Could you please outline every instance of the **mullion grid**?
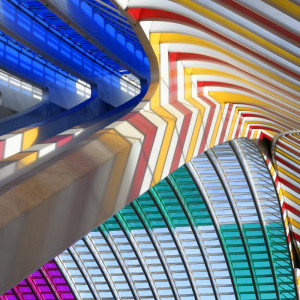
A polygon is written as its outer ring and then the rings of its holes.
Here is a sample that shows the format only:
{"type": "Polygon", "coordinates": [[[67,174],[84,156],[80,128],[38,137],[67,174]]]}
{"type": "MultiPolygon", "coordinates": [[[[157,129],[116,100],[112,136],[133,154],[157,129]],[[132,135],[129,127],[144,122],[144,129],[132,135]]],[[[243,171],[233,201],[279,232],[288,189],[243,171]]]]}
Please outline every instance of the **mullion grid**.
{"type": "MultiPolygon", "coordinates": [[[[180,256],[173,239],[161,215],[158,210],[155,206],[153,202],[152,203],[141,201],[139,198],[139,202],[143,209],[148,216],[150,223],[153,224],[157,223],[157,226],[154,227],[153,230],[158,240],[161,247],[163,253],[170,268],[174,282],[180,296],[180,299],[194,299],[193,293],[191,287],[191,285],[189,281],[180,256]]],[[[177,236],[179,234],[176,232],[177,236]]]]}
{"type": "MultiPolygon", "coordinates": [[[[154,297],[164,298],[164,292],[160,293],[158,286],[164,290],[170,289],[170,286],[166,276],[159,260],[159,258],[149,237],[146,231],[139,220],[132,207],[128,204],[121,212],[123,218],[127,224],[128,230],[130,230],[130,239],[132,239],[137,251],[139,252],[140,258],[143,261],[144,267],[149,274],[149,278],[152,282],[153,287],[156,291],[153,291],[157,296],[154,297]]],[[[152,293],[149,294],[152,300],[153,296],[152,293]]],[[[149,286],[148,290],[150,290],[149,284],[147,285],[149,286]]]]}
{"type": "Polygon", "coordinates": [[[83,240],[79,240],[74,246],[80,257],[82,261],[85,266],[88,273],[93,282],[94,283],[98,293],[101,297],[101,299],[105,300],[106,299],[112,299],[113,297],[103,275],[92,254],[86,245],[83,240]]]}
{"type": "Polygon", "coordinates": [[[228,143],[226,143],[219,147],[214,148],[214,151],[218,158],[227,178],[227,181],[231,189],[239,217],[243,227],[244,235],[247,248],[248,249],[255,277],[255,280],[261,297],[265,294],[271,293],[276,300],[275,286],[276,282],[273,282],[271,267],[265,242],[254,202],[251,195],[247,182],[240,165],[232,149],[228,143]],[[243,175],[243,179],[240,179],[239,185],[229,178],[234,178],[235,174],[243,175]],[[241,201],[239,200],[245,200],[248,202],[241,201]]]}
{"type": "Polygon", "coordinates": [[[39,291],[44,298],[44,299],[51,300],[56,299],[49,286],[40,270],[38,270],[32,274],[31,277],[39,291]]]}
{"type": "Polygon", "coordinates": [[[277,281],[279,286],[281,299],[290,299],[290,297],[295,297],[293,278],[290,263],[289,251],[286,243],[285,232],[282,222],[280,208],[275,190],[272,181],[268,172],[266,172],[266,165],[258,150],[252,143],[245,139],[238,140],[238,142],[247,163],[248,168],[254,181],[262,211],[263,216],[267,232],[272,254],[272,258],[274,262],[277,281]]]}
{"type": "Polygon", "coordinates": [[[230,276],[220,242],[204,203],[202,199],[199,197],[199,193],[192,179],[185,168],[180,168],[172,174],[176,179],[184,196],[187,203],[188,204],[197,224],[197,232],[202,242],[210,268],[214,277],[220,298],[223,300],[228,299],[228,300],[235,296],[230,276]],[[204,212],[208,214],[205,222],[205,216],[204,212]],[[200,203],[204,206],[199,209],[200,203]]]}
{"type": "MultiPolygon", "coordinates": [[[[123,260],[138,291],[140,299],[152,299],[153,297],[150,287],[136,255],[123,231],[121,229],[117,223],[114,219],[110,219],[106,224],[109,222],[114,223],[114,230],[110,230],[110,233],[116,245],[119,250],[123,260]]],[[[122,211],[123,212],[124,208],[122,211]]],[[[133,235],[132,236],[134,239],[133,235]]]]}
{"type": "MultiPolygon", "coordinates": [[[[108,274],[112,280],[117,290],[117,292],[121,299],[133,299],[133,296],[129,286],[123,273],[114,255],[102,234],[99,230],[93,230],[90,234],[97,249],[100,257],[103,263],[106,268],[108,274]]],[[[109,232],[110,233],[114,232],[111,229],[109,232]]],[[[113,238],[111,234],[109,238],[113,238]]],[[[107,286],[107,292],[109,289],[107,286]]]]}
{"type": "Polygon", "coordinates": [[[248,264],[239,232],[229,203],[224,190],[216,173],[205,154],[202,154],[192,160],[208,194],[209,200],[214,211],[218,222],[220,225],[220,232],[221,230],[223,240],[225,244],[235,279],[239,299],[252,299],[247,297],[255,296],[250,272],[248,268],[248,264]]]}
{"type": "Polygon", "coordinates": [[[68,277],[72,286],[76,287],[76,292],[78,292],[80,298],[83,299],[94,299],[94,298],[83,276],[68,250],[63,251],[59,256],[59,261],[64,269],[68,274],[69,275],[68,277]]]}
{"type": "MultiPolygon", "coordinates": [[[[133,206],[139,207],[141,211],[140,211],[139,215],[141,219],[146,218],[145,222],[145,226],[148,226],[147,231],[146,228],[132,230],[141,246],[141,250],[145,258],[155,282],[157,289],[161,299],[174,300],[174,297],[179,300],[178,291],[173,274],[170,270],[170,266],[168,262],[160,242],[153,227],[154,224],[156,228],[164,226],[161,219],[157,220],[149,218],[152,212],[152,207],[155,209],[154,203],[150,197],[146,192],[145,194],[136,199],[136,204],[133,206]],[[153,241],[156,245],[158,249],[154,251],[154,246],[150,238],[150,234],[153,241]],[[172,291],[171,284],[174,286],[174,296],[172,291]],[[164,263],[166,270],[166,272],[162,266],[161,263],[164,263]],[[141,239],[143,239],[143,244],[141,244],[141,239]],[[168,280],[167,273],[170,278],[168,280]],[[161,257],[161,260],[158,255],[158,253],[161,257]]],[[[136,221],[133,217],[131,221],[132,226],[134,226],[134,221],[136,225],[137,224],[142,225],[137,214],[136,217],[136,221]]]]}
{"type": "Polygon", "coordinates": [[[191,277],[194,283],[197,288],[198,296],[202,299],[208,298],[214,296],[213,292],[207,271],[199,248],[197,243],[193,232],[185,216],[177,199],[168,183],[164,180],[157,184],[156,186],[166,211],[174,226],[174,233],[177,239],[180,244],[187,267],[192,276],[191,277]]]}

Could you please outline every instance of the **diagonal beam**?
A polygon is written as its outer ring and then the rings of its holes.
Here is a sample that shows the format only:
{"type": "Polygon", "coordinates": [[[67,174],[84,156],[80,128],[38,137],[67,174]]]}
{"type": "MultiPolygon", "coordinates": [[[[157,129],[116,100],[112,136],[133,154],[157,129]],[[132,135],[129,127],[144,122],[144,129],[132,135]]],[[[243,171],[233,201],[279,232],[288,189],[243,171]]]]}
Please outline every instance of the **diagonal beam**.
{"type": "Polygon", "coordinates": [[[238,213],[238,210],[235,203],[235,200],[226,176],[224,171],[217,157],[213,151],[213,150],[210,149],[205,152],[205,154],[209,160],[215,171],[220,181],[226,195],[232,211],[233,213],[234,218],[237,225],[240,236],[241,237],[247,260],[251,276],[256,297],[257,300],[259,300],[260,299],[257,287],[257,284],[253,270],[249,251],[246,244],[246,238],[244,232],[242,228],[242,222],[240,217],[238,213]]]}
{"type": "Polygon", "coordinates": [[[117,262],[120,267],[133,296],[135,300],[137,300],[140,298],[136,287],[129,270],[123,259],[123,258],[113,238],[110,234],[109,231],[104,224],[103,224],[98,227],[98,229],[108,245],[114,256],[117,262]]]}
{"type": "Polygon", "coordinates": [[[227,267],[229,271],[230,277],[232,284],[236,300],[237,299],[239,299],[238,294],[236,280],[228,258],[228,252],[226,248],[226,246],[222,237],[222,234],[220,230],[220,225],[218,219],[214,210],[211,204],[210,199],[203,183],[198,173],[195,168],[194,164],[192,162],[188,162],[185,166],[186,169],[190,175],[194,182],[204,202],[211,219],[217,235],[224,255],[227,267]]]}
{"type": "Polygon", "coordinates": [[[106,266],[102,259],[98,250],[93,240],[90,236],[91,235],[88,235],[82,239],[88,249],[92,255],[100,270],[114,298],[114,300],[119,300],[120,296],[116,287],[114,283],[114,281],[112,277],[108,271],[106,266]]]}
{"type": "Polygon", "coordinates": [[[69,253],[73,260],[77,266],[87,284],[94,298],[94,299],[99,300],[101,299],[101,297],[98,291],[92,278],[91,277],[87,268],[76,249],[75,246],[71,246],[68,250],[69,253]]]}
{"type": "Polygon", "coordinates": [[[159,300],[160,299],[158,291],[155,284],[148,266],[144,257],[137,242],[136,242],[135,238],[130,230],[126,221],[123,217],[121,211],[114,216],[114,217],[127,239],[136,256],[143,271],[150,288],[153,296],[155,300],[159,300]]]}
{"type": "Polygon", "coordinates": [[[208,255],[203,241],[201,233],[198,230],[196,221],[190,208],[177,182],[172,174],[165,179],[171,188],[179,203],[188,221],[193,233],[201,254],[208,274],[214,294],[216,300],[221,300],[219,293],[216,280],[213,272],[211,264],[208,259],[208,255]]]}
{"type": "Polygon", "coordinates": [[[76,300],[83,300],[79,291],[77,287],[74,283],[68,271],[60,257],[61,256],[58,256],[54,258],[54,261],[57,267],[64,278],[76,300]]]}
{"type": "Polygon", "coordinates": [[[170,216],[169,216],[159,195],[155,188],[153,188],[148,191],[148,193],[152,199],[163,219],[166,224],[166,225],[175,244],[182,261],[184,267],[194,295],[195,299],[200,299],[200,296],[197,287],[197,285],[193,277],[193,273],[183,248],[176,230],[175,229],[172,223],[170,216]]]}
{"type": "Polygon", "coordinates": [[[174,281],[170,267],[167,261],[157,237],[151,226],[147,216],[139,204],[136,200],[130,204],[140,221],[146,231],[151,242],[155,250],[163,268],[167,278],[173,294],[174,299],[176,300],[180,300],[180,297],[174,281]]]}

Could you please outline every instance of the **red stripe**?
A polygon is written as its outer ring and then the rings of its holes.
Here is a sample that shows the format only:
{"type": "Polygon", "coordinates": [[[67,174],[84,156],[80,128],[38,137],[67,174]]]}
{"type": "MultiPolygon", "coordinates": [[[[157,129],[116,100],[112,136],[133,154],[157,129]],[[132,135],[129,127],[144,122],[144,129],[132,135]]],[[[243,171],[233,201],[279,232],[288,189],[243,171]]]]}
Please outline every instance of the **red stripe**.
{"type": "Polygon", "coordinates": [[[282,163],[283,164],[287,167],[291,169],[296,172],[299,172],[300,175],[300,168],[298,168],[295,166],[287,162],[283,159],[277,156],[277,155],[275,156],[277,161],[282,163]]]}
{"type": "Polygon", "coordinates": [[[248,131],[247,138],[250,138],[252,132],[252,128],[250,127],[248,131]]]}
{"type": "Polygon", "coordinates": [[[295,192],[299,194],[300,194],[300,189],[295,186],[286,180],[280,177],[279,180],[281,183],[288,187],[295,192]]]}
{"type": "Polygon", "coordinates": [[[72,140],[73,136],[74,135],[70,135],[68,136],[64,136],[64,139],[60,140],[57,144],[57,147],[59,147],[67,143],[72,140]]]}
{"type": "Polygon", "coordinates": [[[216,107],[215,104],[204,96],[199,95],[200,98],[208,104],[210,105],[210,110],[206,124],[204,125],[205,127],[203,136],[199,149],[198,154],[199,154],[205,151],[205,143],[206,145],[208,135],[211,128],[211,126],[215,126],[215,124],[212,125],[212,122],[214,115],[216,107]]]}
{"type": "Polygon", "coordinates": [[[4,147],[5,141],[1,140],[3,141],[0,141],[0,160],[2,160],[4,155],[4,147]]]}
{"type": "Polygon", "coordinates": [[[127,201],[127,205],[129,203],[139,196],[139,194],[142,183],[147,166],[150,154],[152,148],[156,133],[157,129],[153,124],[140,114],[137,115],[130,119],[129,122],[145,135],[144,140],[139,159],[137,165],[134,177],[132,181],[132,185],[130,191],[129,197],[127,201]]]}
{"type": "Polygon", "coordinates": [[[208,34],[212,34],[221,39],[232,45],[236,48],[237,47],[265,61],[298,78],[300,78],[300,76],[278,64],[274,63],[274,61],[267,59],[267,58],[244,46],[243,46],[237,42],[235,42],[228,38],[211,29],[200,24],[186,17],[173,13],[167,11],[152,9],[141,9],[141,11],[138,9],[128,9],[127,12],[135,19],[139,21],[144,20],[164,20],[162,21],[169,20],[178,23],[186,23],[193,26],[193,27],[197,27],[205,30],[208,34]]]}
{"type": "Polygon", "coordinates": [[[295,155],[299,156],[299,160],[300,158],[300,153],[286,145],[281,142],[277,141],[277,145],[279,145],[283,148],[290,152],[291,153],[295,154],[295,155]]]}
{"type": "Polygon", "coordinates": [[[119,121],[125,121],[135,116],[138,112],[130,112],[126,114],[126,115],[119,119],[119,121]]]}
{"type": "Polygon", "coordinates": [[[283,136],[286,137],[288,139],[289,139],[294,142],[298,145],[300,144],[300,140],[294,137],[290,134],[288,135],[283,136]]]}
{"type": "MultiPolygon", "coordinates": [[[[239,136],[240,131],[243,121],[243,115],[242,113],[239,119],[239,122],[237,128],[235,136],[235,138],[238,138],[239,136]]],[[[249,132],[248,133],[249,135],[249,132]]]]}
{"type": "Polygon", "coordinates": [[[56,143],[60,141],[65,139],[67,137],[65,136],[70,136],[68,135],[57,135],[44,141],[41,143],[56,143]]]}
{"type": "Polygon", "coordinates": [[[170,87],[169,89],[170,93],[170,103],[171,103],[177,100],[177,60],[177,53],[169,53],[169,69],[170,87]]]}
{"type": "MultiPolygon", "coordinates": [[[[177,60],[194,60],[211,62],[220,64],[223,66],[228,66],[233,69],[238,71],[256,80],[273,89],[274,90],[280,91],[293,98],[294,98],[296,97],[292,94],[279,88],[276,86],[244,70],[237,67],[236,66],[215,58],[208,56],[198,54],[188,53],[178,53],[177,56],[177,60]]],[[[266,99],[271,102],[275,104],[275,101],[272,100],[264,96],[246,88],[241,87],[236,85],[233,85],[225,83],[218,83],[218,86],[233,86],[238,89],[247,91],[253,94],[258,96],[263,99],[266,99]]],[[[279,105],[283,108],[285,106],[279,105]]],[[[213,84],[215,83],[211,82],[213,86],[213,84]]],[[[297,96],[296,98],[299,99],[297,96]]],[[[277,101],[276,104],[278,104],[277,101]]]]}
{"type": "Polygon", "coordinates": [[[219,145],[221,143],[223,143],[225,134],[229,120],[233,105],[231,102],[229,105],[225,119],[225,120],[221,134],[219,141],[219,145]]]}
{"type": "Polygon", "coordinates": [[[275,23],[267,19],[247,8],[231,0],[218,0],[222,2],[223,2],[232,7],[258,21],[261,22],[269,27],[267,30],[273,29],[280,33],[284,34],[287,38],[292,39],[298,42],[300,42],[300,37],[282,27],[275,23]]]}
{"type": "Polygon", "coordinates": [[[290,205],[286,203],[286,209],[299,217],[300,217],[300,211],[296,209],[290,205]]]}
{"type": "MultiPolygon", "coordinates": [[[[281,114],[276,112],[275,110],[269,109],[266,107],[262,107],[258,105],[252,104],[250,105],[254,107],[255,107],[261,110],[263,109],[263,111],[268,112],[273,115],[279,117],[280,119],[284,119],[286,121],[290,121],[290,119],[286,120],[287,119],[283,118],[283,115],[281,114]]],[[[300,126],[300,122],[296,120],[293,119],[293,124],[298,124],[296,125],[300,126]]],[[[292,111],[291,109],[291,112],[295,112],[294,108],[292,111]]],[[[287,126],[286,124],[285,126],[287,126]]]]}
{"type": "Polygon", "coordinates": [[[284,213],[286,208],[286,204],[284,201],[283,204],[281,208],[282,212],[283,215],[284,213]]]}
{"type": "Polygon", "coordinates": [[[174,102],[173,105],[175,107],[183,113],[185,114],[185,115],[181,131],[179,137],[174,155],[174,156],[171,167],[170,172],[171,173],[177,169],[178,167],[184,144],[187,132],[189,127],[192,114],[193,113],[180,103],[178,102],[174,102]]]}
{"type": "Polygon", "coordinates": [[[279,180],[277,175],[275,178],[275,183],[276,189],[278,186],[279,180]]]}
{"type": "MultiPolygon", "coordinates": [[[[256,129],[267,130],[273,131],[278,133],[281,132],[277,129],[272,127],[260,125],[261,126],[251,126],[252,129],[256,129]]],[[[269,139],[271,138],[266,135],[265,136],[265,137],[269,139]]]]}
{"type": "Polygon", "coordinates": [[[293,238],[300,242],[300,236],[294,232],[292,232],[293,236],[293,238]]]}
{"type": "MultiPolygon", "coordinates": [[[[258,118],[263,120],[261,121],[266,120],[268,120],[274,122],[276,124],[281,125],[281,123],[277,120],[273,118],[273,119],[264,115],[260,115],[253,113],[253,114],[248,112],[246,113],[242,113],[242,116],[246,118],[249,117],[253,117],[258,118]]],[[[291,129],[292,127],[286,125],[284,126],[288,129],[291,129]]]]}

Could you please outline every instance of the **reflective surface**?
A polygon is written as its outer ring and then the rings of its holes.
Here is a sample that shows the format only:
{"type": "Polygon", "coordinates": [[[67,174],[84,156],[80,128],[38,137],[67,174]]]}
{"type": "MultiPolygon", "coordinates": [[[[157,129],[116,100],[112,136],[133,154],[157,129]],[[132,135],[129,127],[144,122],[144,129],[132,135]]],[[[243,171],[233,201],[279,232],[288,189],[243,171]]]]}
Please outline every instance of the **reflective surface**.
{"type": "MultiPolygon", "coordinates": [[[[295,299],[295,294],[292,270],[277,197],[269,172],[259,151],[251,140],[239,139],[235,142],[225,143],[205,152],[174,172],[107,221],[54,259],[75,299],[246,299],[295,299]],[[250,176],[252,185],[248,180],[250,176]]],[[[26,288],[23,282],[15,288],[26,288]]],[[[70,293],[65,293],[64,299],[70,298],[70,293]]],[[[34,294],[28,294],[29,299],[34,299],[34,294]]],[[[13,290],[4,295],[10,296],[13,290]]]]}

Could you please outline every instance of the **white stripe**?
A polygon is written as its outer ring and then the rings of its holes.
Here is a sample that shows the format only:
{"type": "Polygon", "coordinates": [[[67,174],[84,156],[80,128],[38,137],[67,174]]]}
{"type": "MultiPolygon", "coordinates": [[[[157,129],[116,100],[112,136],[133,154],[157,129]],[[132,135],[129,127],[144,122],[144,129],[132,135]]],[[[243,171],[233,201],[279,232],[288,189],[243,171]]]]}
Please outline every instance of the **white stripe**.
{"type": "Polygon", "coordinates": [[[160,76],[160,84],[158,88],[160,89],[160,104],[163,105],[169,103],[169,99],[170,95],[169,94],[170,90],[169,81],[169,61],[168,52],[169,44],[163,43],[164,44],[160,44],[160,76]]]}
{"type": "Polygon", "coordinates": [[[179,136],[181,132],[182,126],[184,119],[184,114],[183,114],[173,106],[169,104],[167,106],[166,104],[166,109],[173,115],[177,118],[169,147],[163,170],[161,179],[166,177],[169,175],[171,166],[173,161],[176,148],[178,142],[179,136]]]}

